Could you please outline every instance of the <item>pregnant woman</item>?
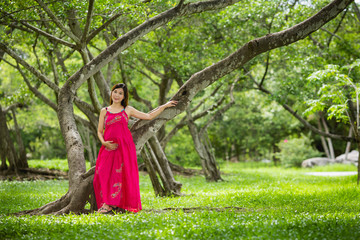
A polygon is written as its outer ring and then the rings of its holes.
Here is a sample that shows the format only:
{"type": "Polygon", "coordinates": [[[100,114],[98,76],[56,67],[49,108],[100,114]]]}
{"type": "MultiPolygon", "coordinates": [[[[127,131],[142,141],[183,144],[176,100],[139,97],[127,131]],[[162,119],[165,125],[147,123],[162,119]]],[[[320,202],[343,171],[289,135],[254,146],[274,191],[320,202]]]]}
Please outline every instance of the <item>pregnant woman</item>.
{"type": "Polygon", "coordinates": [[[150,120],[156,117],[165,109],[176,105],[178,101],[172,101],[160,106],[149,113],[143,113],[128,105],[128,91],[125,84],[120,83],[113,86],[110,99],[110,106],[102,109],[100,113],[98,128],[98,136],[102,144],[98,155],[93,183],[98,210],[99,213],[110,213],[114,211],[124,211],[137,212],[142,210],[140,196],[138,168],[136,150],[131,133],[128,127],[128,121],[131,116],[140,119],[150,120]]]}

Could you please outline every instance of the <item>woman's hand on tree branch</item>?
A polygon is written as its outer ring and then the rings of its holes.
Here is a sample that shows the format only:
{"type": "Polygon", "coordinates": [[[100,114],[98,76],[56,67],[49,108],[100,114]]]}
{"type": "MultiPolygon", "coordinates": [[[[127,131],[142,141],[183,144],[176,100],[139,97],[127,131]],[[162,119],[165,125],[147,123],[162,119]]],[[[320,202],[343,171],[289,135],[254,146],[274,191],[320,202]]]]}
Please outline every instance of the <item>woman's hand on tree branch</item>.
{"type": "Polygon", "coordinates": [[[176,106],[178,102],[179,101],[172,100],[170,101],[168,101],[165,105],[164,103],[165,108],[172,107],[176,106]]]}

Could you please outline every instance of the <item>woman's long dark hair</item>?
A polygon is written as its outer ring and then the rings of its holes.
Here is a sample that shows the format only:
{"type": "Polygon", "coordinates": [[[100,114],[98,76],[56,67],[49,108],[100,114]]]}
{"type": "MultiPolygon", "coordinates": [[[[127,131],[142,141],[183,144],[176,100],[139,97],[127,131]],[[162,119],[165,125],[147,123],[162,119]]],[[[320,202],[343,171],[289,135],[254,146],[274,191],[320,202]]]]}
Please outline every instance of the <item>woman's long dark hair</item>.
{"type": "Polygon", "coordinates": [[[115,89],[120,88],[122,88],[124,92],[124,98],[121,102],[121,105],[125,108],[128,104],[128,99],[129,97],[128,90],[125,84],[123,83],[118,83],[120,84],[115,84],[112,88],[110,98],[110,104],[111,106],[113,102],[112,99],[112,93],[115,89]]]}

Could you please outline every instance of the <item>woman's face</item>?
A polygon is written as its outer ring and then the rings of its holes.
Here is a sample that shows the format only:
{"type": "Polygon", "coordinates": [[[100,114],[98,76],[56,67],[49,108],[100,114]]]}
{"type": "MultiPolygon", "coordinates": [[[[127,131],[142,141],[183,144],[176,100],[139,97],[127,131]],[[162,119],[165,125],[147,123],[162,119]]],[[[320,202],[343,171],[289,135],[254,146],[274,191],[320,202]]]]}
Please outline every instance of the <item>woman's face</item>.
{"type": "Polygon", "coordinates": [[[124,90],[121,88],[117,88],[112,91],[112,97],[111,95],[113,103],[121,103],[121,102],[124,98],[124,90]]]}

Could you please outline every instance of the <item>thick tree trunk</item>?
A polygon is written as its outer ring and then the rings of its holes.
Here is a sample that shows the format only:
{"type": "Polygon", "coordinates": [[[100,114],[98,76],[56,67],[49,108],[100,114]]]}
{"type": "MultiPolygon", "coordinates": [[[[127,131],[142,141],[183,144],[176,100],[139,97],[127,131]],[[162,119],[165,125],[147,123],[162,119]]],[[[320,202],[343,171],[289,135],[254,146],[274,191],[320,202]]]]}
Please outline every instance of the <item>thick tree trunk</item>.
{"type": "Polygon", "coordinates": [[[207,156],[209,168],[211,170],[212,180],[212,181],[216,181],[223,180],[220,175],[220,169],[216,161],[215,155],[212,149],[210,140],[208,136],[207,132],[202,136],[202,140],[207,156]]]}
{"type": "Polygon", "coordinates": [[[199,157],[200,157],[201,165],[207,181],[217,181],[222,180],[219,169],[217,168],[215,159],[207,146],[202,135],[201,137],[194,122],[192,118],[190,109],[188,107],[187,112],[187,117],[188,127],[191,135],[193,139],[194,145],[199,157]]]}
{"type": "Polygon", "coordinates": [[[1,138],[0,140],[0,145],[1,143],[0,150],[0,154],[1,160],[0,171],[3,171],[8,169],[8,167],[6,161],[6,155],[4,147],[5,147],[5,144],[1,138]]]}
{"type": "Polygon", "coordinates": [[[17,165],[19,169],[22,168],[28,168],[28,164],[26,155],[26,151],[22,140],[21,133],[21,132],[18,125],[16,117],[15,109],[14,108],[10,111],[12,111],[12,116],[13,116],[16,138],[19,150],[19,157],[16,159],[18,160],[17,165]]]}
{"type": "Polygon", "coordinates": [[[92,149],[94,158],[94,162],[91,163],[91,167],[95,166],[96,165],[97,155],[97,146],[96,142],[97,144],[95,137],[94,137],[92,141],[92,149]]]}
{"type": "Polygon", "coordinates": [[[9,162],[9,166],[8,170],[11,171],[15,171],[16,174],[18,174],[18,169],[17,162],[18,162],[14,144],[10,136],[6,121],[6,116],[0,104],[0,136],[3,141],[4,145],[3,148],[5,151],[5,155],[9,162]]]}
{"type": "Polygon", "coordinates": [[[39,212],[43,214],[53,212],[60,213],[77,212],[81,211],[89,200],[90,193],[94,190],[92,185],[94,169],[93,168],[85,174],[86,169],[83,144],[75,122],[75,118],[73,110],[73,99],[74,97],[70,88],[71,84],[67,85],[65,84],[59,93],[58,116],[61,129],[66,145],[69,169],[69,191],[62,199],[61,204],[56,204],[39,212]],[[64,207],[59,205],[64,204],[64,207]]]}
{"type": "Polygon", "coordinates": [[[152,160],[147,148],[145,147],[144,147],[141,152],[141,155],[143,159],[153,187],[155,194],[155,196],[165,196],[165,190],[161,184],[157,176],[157,174],[154,165],[152,164],[152,160]]]}
{"type": "Polygon", "coordinates": [[[89,129],[85,126],[78,125],[79,132],[82,137],[83,143],[88,155],[88,159],[90,162],[92,167],[93,166],[95,165],[95,160],[93,154],[92,142],[90,136],[91,138],[91,134],[89,129]]]}
{"type": "MultiPolygon", "coordinates": [[[[358,119],[359,113],[356,109],[358,109],[358,101],[356,104],[356,108],[355,107],[351,97],[347,95],[348,101],[347,101],[349,121],[351,125],[351,130],[352,128],[355,137],[358,150],[360,153],[360,137],[359,124],[358,119]]],[[[360,179],[360,154],[358,154],[357,171],[358,171],[357,176],[357,185],[359,185],[360,179]]]]}
{"type": "Polygon", "coordinates": [[[159,165],[161,169],[164,174],[166,181],[168,182],[169,190],[172,194],[177,195],[181,195],[181,190],[182,184],[174,179],[174,177],[167,158],[156,136],[155,136],[151,138],[150,138],[149,142],[151,147],[155,154],[159,163],[159,165]]]}
{"type": "Polygon", "coordinates": [[[69,171],[68,175],[69,179],[69,191],[61,198],[40,208],[28,211],[19,212],[20,215],[25,214],[47,214],[51,213],[56,214],[63,214],[71,212],[77,213],[87,211],[83,209],[88,201],[91,205],[91,209],[96,211],[96,205],[93,197],[93,177],[95,169],[94,167],[85,173],[85,160],[83,150],[84,152],[82,141],[75,122],[75,117],[73,111],[73,95],[69,88],[69,85],[66,85],[60,90],[59,97],[58,113],[60,126],[65,140],[68,159],[69,171]]]}
{"type": "MultiPolygon", "coordinates": [[[[7,145],[4,134],[6,130],[5,129],[6,126],[3,122],[6,124],[6,119],[2,111],[1,104],[0,106],[0,152],[1,162],[0,171],[7,170],[8,168],[6,161],[7,154],[7,150],[6,145],[7,145]]],[[[1,55],[1,51],[0,53],[1,55]]]]}
{"type": "Polygon", "coordinates": [[[156,173],[158,174],[162,184],[162,188],[161,186],[162,191],[160,191],[161,196],[168,196],[173,195],[178,196],[182,194],[180,192],[182,184],[174,180],[173,176],[172,175],[171,169],[168,169],[164,166],[160,165],[161,160],[162,161],[167,160],[166,157],[164,158],[157,148],[157,146],[156,145],[154,149],[148,141],[146,144],[147,149],[149,153],[150,157],[149,159],[151,164],[148,166],[152,168],[150,172],[153,176],[150,178],[157,178],[156,173]],[[160,156],[158,155],[156,154],[160,154],[160,156]]]}
{"type": "Polygon", "coordinates": [[[59,199],[53,202],[47,204],[37,209],[24,211],[17,213],[17,215],[22,215],[27,214],[31,215],[48,214],[54,214],[59,215],[68,213],[72,212],[77,213],[83,213],[88,212],[92,210],[97,210],[96,203],[93,197],[91,197],[93,193],[93,175],[95,171],[95,167],[86,172],[86,173],[79,176],[77,184],[77,187],[70,187],[67,193],[59,199]],[[88,202],[91,204],[91,209],[87,210],[83,209],[88,202]]]}

